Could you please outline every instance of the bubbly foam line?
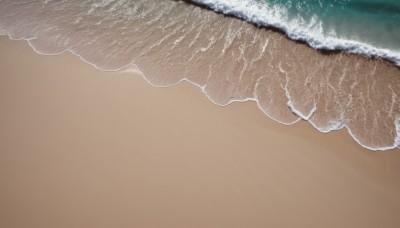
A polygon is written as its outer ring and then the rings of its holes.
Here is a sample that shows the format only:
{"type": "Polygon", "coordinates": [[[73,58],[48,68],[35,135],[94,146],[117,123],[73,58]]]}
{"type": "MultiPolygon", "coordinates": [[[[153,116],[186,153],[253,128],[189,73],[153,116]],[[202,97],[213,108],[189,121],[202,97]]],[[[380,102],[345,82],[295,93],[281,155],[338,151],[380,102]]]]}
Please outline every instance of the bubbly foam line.
{"type": "Polygon", "coordinates": [[[307,26],[302,26],[303,22],[299,19],[290,21],[286,20],[287,13],[284,8],[276,6],[272,7],[265,4],[261,4],[254,0],[190,0],[193,2],[202,6],[204,6],[216,12],[236,17],[259,26],[279,28],[290,38],[297,41],[301,41],[305,42],[312,47],[316,49],[331,50],[343,50],[353,54],[357,54],[369,57],[381,58],[393,62],[395,65],[400,66],[400,53],[390,50],[375,47],[369,44],[353,40],[341,39],[332,35],[328,36],[321,35],[323,30],[320,24],[317,23],[314,17],[311,24],[307,26]]]}

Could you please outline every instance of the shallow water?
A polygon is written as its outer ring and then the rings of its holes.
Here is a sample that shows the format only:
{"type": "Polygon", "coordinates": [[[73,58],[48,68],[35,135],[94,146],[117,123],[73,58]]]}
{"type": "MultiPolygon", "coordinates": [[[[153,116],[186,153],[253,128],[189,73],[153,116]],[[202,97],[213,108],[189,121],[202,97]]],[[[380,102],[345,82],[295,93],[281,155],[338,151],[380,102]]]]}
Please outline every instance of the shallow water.
{"type": "Polygon", "coordinates": [[[373,150],[385,150],[399,146],[400,122],[400,70],[390,63],[379,59],[372,59],[344,52],[322,53],[303,44],[289,40],[279,32],[256,27],[244,21],[212,12],[187,3],[168,0],[105,0],[101,1],[17,0],[1,0],[0,5],[0,33],[15,39],[26,39],[37,52],[44,54],[57,54],[70,51],[101,70],[115,71],[131,67],[138,68],[153,86],[171,86],[185,79],[196,85],[216,104],[225,105],[235,101],[256,101],[263,112],[273,119],[284,124],[293,124],[302,119],[307,120],[322,133],[347,127],[350,133],[359,144],[373,150]]]}

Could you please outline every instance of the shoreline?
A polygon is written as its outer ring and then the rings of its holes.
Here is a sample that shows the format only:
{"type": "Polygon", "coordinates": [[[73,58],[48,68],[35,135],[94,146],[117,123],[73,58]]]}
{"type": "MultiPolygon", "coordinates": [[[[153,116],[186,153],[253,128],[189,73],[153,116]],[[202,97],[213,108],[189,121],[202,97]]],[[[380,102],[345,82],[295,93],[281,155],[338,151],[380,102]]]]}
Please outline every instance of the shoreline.
{"type": "MultiPolygon", "coordinates": [[[[305,121],[320,133],[323,134],[328,134],[336,131],[340,131],[345,130],[351,137],[357,145],[369,150],[373,152],[383,152],[395,150],[400,150],[398,142],[400,142],[400,135],[398,135],[398,140],[394,142],[393,146],[389,146],[384,148],[373,148],[362,144],[351,131],[351,130],[347,125],[343,125],[339,128],[330,129],[329,131],[321,131],[310,121],[310,118],[313,114],[313,112],[308,115],[310,116],[304,116],[291,105],[288,104],[288,106],[295,115],[300,118],[296,121],[289,124],[282,122],[275,118],[271,116],[263,110],[257,98],[248,98],[244,100],[231,100],[226,104],[219,104],[212,100],[206,92],[203,87],[191,81],[186,77],[179,81],[171,85],[162,86],[154,84],[148,79],[146,77],[134,63],[124,66],[118,69],[109,70],[100,68],[96,64],[92,63],[73,51],[68,49],[60,53],[52,54],[41,53],[40,51],[36,50],[34,46],[30,44],[29,40],[23,39],[16,40],[12,38],[8,35],[0,35],[0,37],[5,37],[10,40],[27,42],[31,49],[36,53],[40,55],[47,56],[55,56],[62,55],[66,53],[69,53],[77,57],[86,64],[87,64],[93,67],[97,70],[104,72],[112,72],[117,73],[126,71],[135,72],[141,76],[147,83],[153,87],[158,88],[168,88],[173,87],[184,82],[188,83],[196,87],[202,93],[207,97],[209,101],[215,105],[222,107],[225,107],[234,103],[254,102],[262,113],[268,118],[280,124],[287,126],[292,126],[296,124],[301,121],[305,121]]],[[[360,56],[363,58],[369,58],[374,59],[373,57],[360,56]]],[[[286,38],[297,43],[298,42],[287,37],[286,38]]],[[[305,43],[304,43],[309,48],[314,49],[305,43]]],[[[319,52],[318,48],[313,50],[315,50],[319,52]]],[[[346,51],[338,51],[344,53],[346,51]]]]}
{"type": "MultiPolygon", "coordinates": [[[[133,15],[122,10],[120,15],[128,19],[118,26],[112,26],[114,19],[102,24],[102,28],[95,31],[82,29],[79,27],[94,26],[93,19],[107,13],[100,7],[96,14],[86,17],[85,10],[90,12],[99,6],[86,2],[84,8],[74,9],[73,5],[61,4],[70,12],[71,22],[77,16],[77,22],[62,24],[56,9],[49,5],[50,12],[41,14],[41,4],[33,4],[36,21],[48,20],[45,24],[32,22],[36,26],[29,26],[29,18],[18,18],[17,14],[4,12],[4,25],[8,31],[2,31],[15,39],[26,38],[35,51],[42,54],[59,54],[68,51],[78,56],[87,63],[103,71],[117,71],[129,66],[138,66],[148,82],[157,87],[168,87],[184,81],[188,81],[200,88],[213,103],[223,106],[236,102],[254,101],[269,118],[286,125],[291,125],[303,119],[308,121],[321,132],[325,133],[345,127],[358,144],[373,151],[383,151],[398,147],[399,140],[398,102],[399,70],[388,62],[343,52],[327,55],[290,39],[272,30],[258,29],[244,20],[229,18],[220,14],[183,3],[174,2],[170,5],[151,7],[144,1],[139,2],[150,9],[142,15],[133,15]],[[152,20],[153,13],[165,17],[165,20],[152,20]],[[138,26],[136,30],[125,31],[125,27],[138,26]],[[234,62],[238,63],[232,68],[224,67],[234,62]],[[46,25],[57,29],[53,31],[45,29],[46,25]],[[193,20],[184,20],[193,13],[193,20]],[[13,22],[22,22],[21,28],[13,22]],[[148,27],[146,21],[152,22],[152,26],[148,27]]],[[[18,12],[30,12],[31,7],[19,7],[11,2],[4,3],[18,12]]]]}
{"type": "Polygon", "coordinates": [[[400,149],[382,153],[374,153],[357,145],[344,129],[323,135],[304,121],[288,127],[267,118],[256,106],[254,102],[234,103],[223,108],[212,103],[190,83],[184,83],[165,89],[152,87],[138,75],[131,72],[101,72],[69,53],[53,56],[42,56],[34,52],[25,41],[14,41],[2,36],[0,42],[1,53],[0,102],[3,111],[0,115],[0,166],[2,170],[0,177],[3,188],[0,192],[1,225],[7,227],[78,227],[85,226],[108,227],[113,226],[162,227],[263,227],[267,226],[298,227],[376,227],[383,224],[387,227],[395,227],[399,225],[400,200],[398,196],[400,189],[400,149]]]}

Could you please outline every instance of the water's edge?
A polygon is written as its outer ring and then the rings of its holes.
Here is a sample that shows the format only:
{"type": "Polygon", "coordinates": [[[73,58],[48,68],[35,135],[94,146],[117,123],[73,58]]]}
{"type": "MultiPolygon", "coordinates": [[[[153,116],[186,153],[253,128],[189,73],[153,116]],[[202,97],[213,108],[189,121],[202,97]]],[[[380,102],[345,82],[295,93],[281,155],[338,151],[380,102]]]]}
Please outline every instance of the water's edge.
{"type": "Polygon", "coordinates": [[[214,12],[203,6],[199,7],[191,1],[165,1],[143,0],[133,1],[115,0],[102,3],[87,1],[74,1],[68,2],[48,1],[7,0],[0,3],[0,35],[6,35],[13,40],[26,40],[32,49],[40,55],[58,55],[68,51],[90,65],[101,71],[122,72],[138,72],[153,87],[167,87],[186,81],[198,87],[210,101],[220,106],[225,106],[234,102],[254,101],[265,115],[277,122],[286,125],[291,125],[303,119],[322,133],[328,132],[345,128],[357,143],[363,147],[373,151],[384,151],[400,147],[400,67],[380,58],[372,58],[340,50],[331,51],[316,49],[302,41],[290,39],[283,31],[266,26],[258,26],[236,17],[214,12]]]}
{"type": "MultiPolygon", "coordinates": [[[[378,148],[373,148],[366,146],[361,143],[357,139],[352,133],[350,129],[345,125],[339,128],[328,131],[321,131],[305,118],[300,118],[292,124],[287,124],[280,121],[270,116],[263,111],[257,98],[248,99],[242,100],[233,100],[227,104],[223,105],[219,104],[215,102],[208,96],[203,87],[185,78],[178,82],[172,85],[166,86],[159,86],[154,84],[149,80],[147,79],[145,75],[141,72],[139,67],[133,64],[122,67],[119,69],[112,70],[102,69],[95,64],[88,61],[78,54],[70,50],[66,50],[60,53],[54,54],[50,54],[42,53],[35,48],[29,41],[29,39],[14,39],[7,34],[7,35],[0,34],[1,35],[6,36],[11,40],[18,41],[25,40],[32,49],[34,51],[38,54],[46,56],[54,56],[61,55],[68,52],[77,57],[87,64],[91,65],[91,66],[100,71],[107,72],[121,72],[125,71],[129,72],[133,72],[136,74],[140,74],[145,81],[152,86],[158,88],[167,88],[178,84],[182,82],[187,82],[195,86],[200,89],[207,98],[214,104],[218,106],[224,107],[232,103],[237,102],[241,103],[251,101],[256,103],[258,107],[266,116],[274,121],[284,125],[289,126],[294,124],[301,120],[305,120],[321,133],[327,134],[332,131],[340,130],[345,127],[347,131],[357,144],[369,150],[377,152],[382,152],[394,150],[400,148],[400,119],[397,120],[396,128],[398,133],[396,142],[392,147],[378,148]]],[[[299,115],[295,111],[294,114],[299,115]]]]}

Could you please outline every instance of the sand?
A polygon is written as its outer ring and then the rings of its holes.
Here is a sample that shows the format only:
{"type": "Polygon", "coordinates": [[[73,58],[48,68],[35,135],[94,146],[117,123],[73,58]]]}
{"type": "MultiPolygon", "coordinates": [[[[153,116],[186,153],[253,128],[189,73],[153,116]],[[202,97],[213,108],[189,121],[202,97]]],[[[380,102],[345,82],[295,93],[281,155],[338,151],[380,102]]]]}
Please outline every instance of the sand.
{"type": "Polygon", "coordinates": [[[69,53],[56,56],[43,56],[34,52],[25,41],[13,41],[1,36],[0,46],[0,227],[69,227],[304,227],[400,227],[400,150],[381,152],[368,151],[354,142],[345,130],[324,134],[318,132],[305,122],[290,126],[281,125],[266,117],[253,102],[235,103],[225,107],[214,105],[194,86],[187,83],[168,88],[152,88],[139,74],[130,72],[101,72],[69,53]]]}

